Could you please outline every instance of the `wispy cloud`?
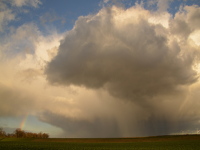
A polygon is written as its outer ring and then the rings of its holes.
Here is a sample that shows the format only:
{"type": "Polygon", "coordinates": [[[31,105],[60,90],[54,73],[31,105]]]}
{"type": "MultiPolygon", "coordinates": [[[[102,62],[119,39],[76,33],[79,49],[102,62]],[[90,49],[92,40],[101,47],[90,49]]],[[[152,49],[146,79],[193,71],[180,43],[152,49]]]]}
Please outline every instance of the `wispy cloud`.
{"type": "Polygon", "coordinates": [[[11,21],[15,21],[17,18],[19,11],[20,10],[16,11],[15,8],[15,7],[20,8],[25,6],[34,7],[36,8],[39,7],[40,3],[41,4],[43,3],[39,0],[4,0],[0,1],[0,17],[1,15],[0,20],[0,35],[3,32],[9,32],[10,29],[9,26],[8,26],[11,21]]]}
{"type": "Polygon", "coordinates": [[[28,6],[37,7],[43,3],[39,0],[8,0],[12,5],[17,7],[28,6]]]}
{"type": "Polygon", "coordinates": [[[0,2],[0,17],[1,15],[0,20],[0,33],[4,31],[7,24],[11,21],[15,19],[15,15],[12,11],[12,10],[8,8],[6,4],[1,1],[0,2]]]}

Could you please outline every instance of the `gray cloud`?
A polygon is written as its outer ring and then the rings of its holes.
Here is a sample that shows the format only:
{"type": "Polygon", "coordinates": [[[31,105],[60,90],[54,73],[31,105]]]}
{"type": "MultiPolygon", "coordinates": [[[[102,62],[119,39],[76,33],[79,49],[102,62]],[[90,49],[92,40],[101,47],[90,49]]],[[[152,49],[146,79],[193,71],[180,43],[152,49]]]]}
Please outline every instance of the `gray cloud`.
{"type": "Polygon", "coordinates": [[[0,96],[1,100],[0,111],[0,116],[17,116],[22,115],[28,113],[32,113],[34,108],[36,107],[36,105],[34,101],[33,102],[34,97],[31,97],[29,93],[24,93],[18,89],[14,87],[10,87],[5,85],[1,83],[0,84],[0,96]]]}
{"type": "Polygon", "coordinates": [[[143,19],[138,19],[138,21],[130,20],[126,20],[127,22],[118,26],[116,21],[114,21],[115,13],[114,8],[102,10],[99,15],[79,18],[73,30],[69,32],[61,43],[58,54],[48,65],[46,70],[47,78],[50,82],[59,84],[84,86],[88,88],[92,88],[96,89],[100,88],[104,88],[110,92],[114,96],[129,99],[135,101],[141,100],[142,97],[150,98],[150,97],[161,94],[167,94],[174,91],[180,86],[191,84],[196,81],[196,73],[192,68],[194,56],[189,57],[189,54],[182,49],[180,44],[176,41],[169,43],[168,38],[169,34],[163,35],[156,34],[156,28],[161,28],[165,33],[167,29],[158,25],[154,25],[143,19]],[[179,56],[183,53],[184,57],[179,56]]]}
{"type": "MultiPolygon", "coordinates": [[[[175,133],[195,133],[199,125],[199,103],[196,98],[200,94],[189,93],[186,90],[184,95],[181,93],[178,95],[162,97],[158,97],[150,100],[151,104],[139,106],[131,102],[126,102],[115,100],[110,100],[109,97],[102,96],[102,104],[96,105],[89,104],[87,100],[81,103],[87,103],[80,108],[82,112],[81,114],[74,116],[69,116],[66,114],[60,114],[53,110],[46,111],[39,115],[40,120],[61,128],[65,132],[60,136],[65,137],[134,137],[156,135],[163,135],[175,133]],[[186,100],[184,96],[192,94],[194,97],[184,104],[184,107],[182,102],[186,100]],[[87,113],[83,116],[82,113],[87,113]],[[86,116],[91,115],[91,118],[86,116]],[[92,106],[94,109],[90,110],[92,106]],[[104,114],[100,113],[104,111],[104,114]],[[108,109],[104,109],[107,107],[108,109]]],[[[93,99],[93,103],[97,103],[95,99],[93,99]]],[[[73,115],[72,111],[69,115],[73,115]]]]}
{"type": "Polygon", "coordinates": [[[63,129],[65,131],[64,132],[63,136],[72,137],[70,138],[77,137],[87,138],[94,137],[96,138],[99,137],[103,138],[108,137],[119,137],[121,136],[118,124],[114,119],[98,118],[92,119],[94,120],[89,120],[77,118],[72,118],[64,116],[49,112],[44,112],[41,117],[40,115],[40,120],[51,124],[59,127],[63,129]]]}
{"type": "Polygon", "coordinates": [[[173,34],[176,34],[183,38],[188,38],[189,35],[196,30],[199,30],[200,28],[198,25],[199,23],[200,25],[200,18],[199,20],[200,14],[200,8],[197,6],[187,6],[182,9],[181,10],[180,12],[176,13],[174,19],[170,21],[171,30],[173,34]]]}
{"type": "MultiPolygon", "coordinates": [[[[162,22],[156,23],[148,21],[155,14],[138,6],[127,9],[114,6],[109,8],[103,8],[98,14],[81,17],[77,20],[73,29],[67,33],[65,37],[61,42],[57,55],[47,65],[46,70],[47,80],[51,83],[57,85],[64,85],[68,86],[72,85],[85,87],[89,89],[98,90],[102,89],[106,91],[115,98],[125,102],[131,102],[133,107],[126,107],[122,108],[114,106],[110,106],[112,110],[117,109],[122,113],[113,115],[117,118],[115,123],[111,122],[107,122],[103,119],[98,119],[89,124],[87,119],[78,121],[60,116],[63,121],[55,121],[57,117],[49,117],[52,115],[46,114],[48,122],[55,125],[54,121],[59,123],[55,124],[66,131],[70,128],[73,132],[80,128],[81,125],[89,127],[82,129],[92,136],[102,136],[101,132],[95,133],[92,129],[105,131],[103,123],[107,124],[109,129],[114,129],[110,132],[115,136],[142,136],[174,133],[197,127],[199,118],[197,114],[200,114],[197,108],[195,114],[191,115],[189,110],[192,108],[192,105],[186,107],[185,104],[188,100],[188,95],[190,95],[189,87],[198,82],[198,74],[193,68],[194,64],[198,62],[199,49],[191,45],[189,41],[189,35],[200,28],[195,25],[199,20],[197,16],[199,8],[195,6],[185,7],[186,13],[178,12],[174,18],[169,18],[169,28],[162,25],[162,22]],[[137,106],[141,109],[133,111],[135,106],[137,106]],[[127,115],[126,111],[130,111],[127,115]],[[118,129],[116,125],[117,121],[118,129]]],[[[117,99],[115,103],[120,103],[117,99]]]]}

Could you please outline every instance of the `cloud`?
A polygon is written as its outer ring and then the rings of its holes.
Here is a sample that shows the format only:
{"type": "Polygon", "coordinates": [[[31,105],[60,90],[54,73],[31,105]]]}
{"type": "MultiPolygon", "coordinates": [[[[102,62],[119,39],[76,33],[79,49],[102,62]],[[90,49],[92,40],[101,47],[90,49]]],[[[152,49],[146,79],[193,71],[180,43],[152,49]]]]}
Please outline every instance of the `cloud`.
{"type": "Polygon", "coordinates": [[[198,18],[200,18],[197,16],[200,16],[200,9],[199,7],[194,5],[195,6],[186,6],[177,13],[175,15],[174,20],[171,21],[171,25],[170,23],[172,33],[177,35],[183,38],[188,38],[188,36],[200,29],[200,27],[196,24],[200,23],[198,18]]]}
{"type": "Polygon", "coordinates": [[[0,33],[4,31],[5,26],[7,26],[9,22],[14,20],[15,19],[15,15],[12,11],[11,9],[8,9],[6,4],[1,1],[0,2],[0,33]]]}
{"type": "Polygon", "coordinates": [[[0,78],[0,97],[1,101],[0,112],[1,116],[18,116],[26,114],[33,114],[35,115],[37,111],[42,111],[42,107],[44,103],[49,97],[44,94],[40,94],[41,90],[45,90],[44,86],[45,82],[45,78],[43,73],[46,62],[52,59],[52,56],[56,53],[59,42],[62,36],[53,31],[52,31],[51,35],[43,36],[36,26],[30,23],[28,24],[24,24],[3,37],[0,48],[1,51],[0,56],[0,69],[2,72],[0,78]]]}
{"type": "Polygon", "coordinates": [[[109,2],[109,0],[105,0],[102,2],[107,3],[109,2]]]}
{"type": "Polygon", "coordinates": [[[167,12],[168,9],[170,4],[173,0],[150,0],[148,1],[147,2],[147,6],[149,7],[156,6],[157,7],[157,11],[160,13],[163,12],[167,12]]]}
{"type": "Polygon", "coordinates": [[[13,31],[12,31],[11,35],[6,37],[6,35],[2,40],[2,44],[1,48],[3,52],[4,50],[4,54],[11,56],[14,56],[24,54],[31,54],[35,52],[35,46],[38,41],[39,41],[39,37],[38,35],[40,34],[38,29],[37,26],[32,23],[28,23],[30,24],[24,24],[19,27],[13,31]]]}
{"type": "Polygon", "coordinates": [[[158,10],[158,11],[163,12],[163,11],[167,11],[167,10],[169,7],[170,2],[174,0],[158,0],[157,4],[158,10]]]}
{"type": "Polygon", "coordinates": [[[23,91],[18,88],[12,87],[7,86],[3,84],[0,84],[0,92],[1,104],[0,109],[1,117],[4,116],[19,116],[27,113],[31,113],[35,112],[33,111],[36,106],[36,104],[34,100],[35,97],[29,93],[24,94],[23,91]]]}
{"type": "Polygon", "coordinates": [[[43,3],[39,0],[10,0],[10,3],[14,6],[20,7],[24,6],[28,6],[37,7],[41,4],[43,3]]]}
{"type": "Polygon", "coordinates": [[[188,57],[191,53],[184,50],[181,44],[174,40],[168,41],[171,35],[170,30],[156,24],[149,23],[148,16],[151,15],[149,11],[137,7],[126,10],[116,7],[102,9],[97,15],[91,17],[89,16],[79,18],[73,30],[68,33],[62,42],[59,48],[58,54],[48,65],[46,71],[48,80],[52,83],[68,85],[72,85],[83,86],[94,89],[104,88],[108,90],[111,95],[135,101],[140,101],[144,98],[150,98],[153,96],[163,94],[169,94],[182,86],[191,84],[196,81],[196,73],[192,68],[194,56],[188,57]],[[184,57],[180,57],[181,53],[183,53],[184,57]]]}
{"type": "Polygon", "coordinates": [[[180,133],[181,131],[194,130],[199,126],[199,108],[200,104],[198,101],[200,84],[198,79],[199,73],[199,44],[198,39],[199,27],[195,24],[199,22],[198,16],[199,7],[195,6],[185,7],[175,14],[175,18],[168,12],[159,13],[156,11],[148,11],[138,4],[127,9],[119,6],[112,6],[102,8],[97,14],[79,17],[73,29],[67,33],[59,34],[54,30],[48,31],[49,35],[44,35],[36,25],[32,23],[23,24],[17,28],[13,28],[9,33],[1,37],[0,44],[0,102],[1,100],[0,113],[1,117],[23,116],[29,114],[38,118],[39,120],[57,127],[63,130],[62,137],[112,137],[145,136],[163,134],[180,133]]]}
{"type": "MultiPolygon", "coordinates": [[[[120,110],[122,117],[116,112],[112,115],[116,117],[117,127],[117,133],[122,136],[129,136],[134,135],[139,136],[165,134],[175,133],[188,128],[194,128],[197,126],[199,119],[198,115],[199,111],[195,108],[195,114],[190,114],[191,106],[182,106],[189,101],[188,97],[191,93],[190,89],[194,85],[198,84],[198,72],[193,67],[199,63],[199,48],[196,42],[192,42],[190,36],[199,30],[195,22],[199,22],[198,15],[199,6],[184,7],[184,13],[180,12],[176,13],[173,19],[169,13],[160,14],[146,10],[139,5],[127,9],[115,6],[104,8],[96,14],[83,17],[79,17],[73,29],[66,34],[59,47],[57,55],[49,62],[46,68],[47,79],[51,84],[59,86],[76,86],[97,91],[107,91],[113,99],[118,99],[114,103],[119,104],[121,100],[124,104],[124,109],[114,105],[112,109],[120,110]],[[164,19],[158,22],[154,19],[160,17],[164,19]],[[185,26],[179,22],[181,19],[185,26]]],[[[81,118],[73,120],[66,117],[60,116],[62,120],[67,120],[66,124],[72,124],[73,127],[86,121],[88,125],[87,119],[82,120],[81,118]]],[[[58,117],[52,117],[57,114],[53,111],[52,114],[45,114],[48,121],[54,124],[53,118],[60,118],[58,117]]],[[[55,124],[62,128],[67,132],[67,128],[63,127],[61,123],[55,124]]],[[[95,126],[95,120],[93,123],[87,126],[95,126]]],[[[106,111],[108,115],[113,111],[106,111]]],[[[83,129],[93,133],[90,129],[83,129]]],[[[106,101],[104,105],[110,105],[106,101]]],[[[189,100],[194,101],[193,97],[189,100]]],[[[105,99],[111,99],[106,96],[105,99]]],[[[81,110],[88,111],[82,108],[81,110]]]]}
{"type": "Polygon", "coordinates": [[[24,9],[20,7],[28,6],[37,8],[40,4],[42,4],[40,0],[3,0],[1,1],[0,2],[0,33],[3,33],[10,32],[11,28],[9,28],[10,23],[11,21],[15,21],[20,18],[17,18],[20,11],[24,9]],[[18,11],[16,11],[15,7],[19,7],[18,11]]]}
{"type": "Polygon", "coordinates": [[[82,138],[91,138],[89,137],[97,138],[102,137],[100,138],[111,137],[119,137],[121,136],[119,126],[118,128],[118,123],[114,120],[113,119],[99,118],[95,118],[95,119],[91,121],[84,119],[79,119],[67,117],[49,112],[45,112],[41,118],[42,121],[46,122],[59,127],[63,129],[64,131],[64,133],[63,134],[68,137],[75,138],[77,137],[82,138]]]}
{"type": "Polygon", "coordinates": [[[51,23],[59,21],[62,25],[66,23],[66,19],[63,17],[58,16],[55,12],[49,12],[47,13],[46,13],[40,16],[40,21],[43,26],[47,25],[48,27],[49,23],[51,23]]]}

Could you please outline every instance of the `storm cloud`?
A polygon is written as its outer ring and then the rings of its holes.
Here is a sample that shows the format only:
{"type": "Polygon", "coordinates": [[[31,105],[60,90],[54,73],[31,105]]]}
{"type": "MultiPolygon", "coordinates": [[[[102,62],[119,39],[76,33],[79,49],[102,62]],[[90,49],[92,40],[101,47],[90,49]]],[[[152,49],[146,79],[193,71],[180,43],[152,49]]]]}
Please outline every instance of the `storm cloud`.
{"type": "MultiPolygon", "coordinates": [[[[153,11],[146,10],[141,5],[137,5],[130,8],[125,8],[117,6],[107,7],[102,8],[97,14],[79,17],[75,24],[74,28],[66,34],[65,38],[62,40],[57,55],[47,65],[45,72],[47,76],[47,80],[53,85],[76,86],[94,90],[103,90],[108,92],[116,100],[115,103],[122,102],[131,106],[126,108],[131,112],[125,114],[126,106],[121,110],[119,106],[110,108],[121,111],[121,118],[118,117],[117,122],[121,132],[116,132],[123,136],[132,136],[130,135],[140,136],[176,133],[189,128],[195,128],[198,126],[199,112],[197,108],[195,110],[195,115],[190,115],[191,111],[192,105],[186,106],[189,100],[192,102],[195,96],[187,97],[191,94],[190,87],[197,87],[198,83],[198,70],[194,68],[199,65],[199,48],[197,40],[191,36],[200,29],[198,25],[200,12],[199,6],[185,6],[173,16],[167,12],[153,11]],[[136,106],[140,110],[134,110],[136,106]]],[[[67,123],[79,124],[74,121],[67,119],[67,123]]],[[[90,131],[96,136],[101,136],[101,134],[90,131]]],[[[87,125],[91,127],[96,126],[94,120],[94,124],[87,125]]],[[[61,127],[66,131],[68,129],[61,127]]]]}
{"type": "Polygon", "coordinates": [[[161,24],[155,24],[150,22],[149,19],[154,14],[140,7],[133,7],[126,10],[124,9],[113,6],[114,7],[102,9],[98,14],[79,18],[74,27],[66,36],[64,40],[62,40],[57,56],[49,63],[46,70],[47,78],[50,82],[58,84],[84,86],[88,88],[96,89],[103,88],[109,91],[111,95],[124,99],[128,99],[132,101],[139,101],[145,98],[150,98],[157,95],[164,94],[169,94],[177,90],[182,86],[189,85],[197,81],[197,73],[192,69],[196,54],[195,48],[190,47],[189,51],[185,47],[190,45],[184,45],[175,38],[176,34],[172,30],[176,27],[172,26],[177,23],[176,18],[170,21],[172,27],[168,28],[163,27],[161,24]]]}

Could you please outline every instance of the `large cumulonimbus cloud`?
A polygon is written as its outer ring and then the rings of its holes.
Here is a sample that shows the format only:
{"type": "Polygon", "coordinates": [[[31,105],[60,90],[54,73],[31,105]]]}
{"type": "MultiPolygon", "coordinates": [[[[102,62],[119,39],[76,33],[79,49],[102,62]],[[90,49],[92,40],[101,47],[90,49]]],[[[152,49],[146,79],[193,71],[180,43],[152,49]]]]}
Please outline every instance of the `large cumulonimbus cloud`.
{"type": "MultiPolygon", "coordinates": [[[[195,92],[198,88],[198,76],[199,50],[198,33],[200,29],[199,22],[200,8],[197,6],[186,6],[180,9],[174,16],[164,11],[149,11],[138,5],[127,9],[115,6],[102,8],[97,14],[79,17],[73,29],[67,33],[65,37],[61,42],[57,55],[48,63],[45,71],[49,82],[56,85],[63,85],[68,86],[73,85],[89,89],[106,91],[115,99],[121,99],[110,102],[108,97],[108,104],[104,103],[106,107],[111,107],[107,114],[114,113],[109,122],[104,115],[99,118],[94,115],[93,121],[81,118],[72,118],[64,116],[60,116],[61,124],[59,120],[55,121],[57,114],[52,112],[44,114],[44,121],[60,127],[70,135],[78,129],[83,124],[81,131],[87,131],[87,134],[82,135],[88,137],[106,137],[106,134],[100,134],[108,131],[102,126],[106,125],[116,127],[109,133],[113,136],[140,136],[176,133],[184,130],[197,128],[199,119],[198,114],[199,103],[194,99],[198,94],[195,92]],[[95,132],[89,129],[100,129],[101,133],[95,132]],[[103,123],[97,126],[95,121],[103,123]],[[116,121],[110,121],[115,117],[116,121]],[[191,111],[194,105],[195,101],[195,108],[191,111]],[[121,107],[113,104],[120,104],[121,107]]],[[[82,136],[78,132],[77,135],[82,136]]]]}
{"type": "Polygon", "coordinates": [[[103,88],[109,91],[110,94],[116,97],[133,101],[139,101],[159,95],[164,95],[169,94],[178,90],[184,86],[190,85],[197,80],[197,74],[193,68],[194,63],[196,63],[196,57],[199,50],[190,43],[190,34],[200,29],[197,24],[200,20],[198,16],[200,15],[200,10],[197,6],[185,7],[184,11],[176,14],[174,18],[170,17],[169,13],[165,21],[167,21],[167,27],[162,22],[157,22],[160,16],[155,12],[151,12],[138,6],[127,9],[125,9],[114,6],[110,8],[103,8],[98,14],[81,17],[77,20],[73,29],[67,33],[66,37],[61,42],[57,56],[49,63],[46,70],[47,78],[51,83],[69,85],[75,85],[95,89],[103,88]]]}

